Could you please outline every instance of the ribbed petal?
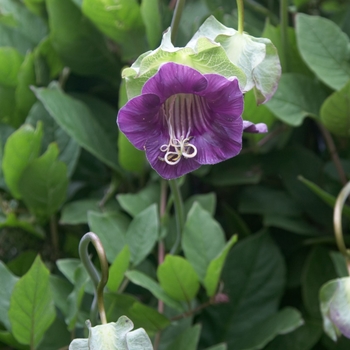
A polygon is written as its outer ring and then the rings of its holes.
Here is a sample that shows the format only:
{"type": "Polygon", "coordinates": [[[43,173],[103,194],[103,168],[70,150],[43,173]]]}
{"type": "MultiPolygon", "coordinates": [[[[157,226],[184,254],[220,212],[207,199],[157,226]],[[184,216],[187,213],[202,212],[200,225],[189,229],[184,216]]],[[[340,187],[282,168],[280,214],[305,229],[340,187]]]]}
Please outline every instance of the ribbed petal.
{"type": "Polygon", "coordinates": [[[136,148],[143,150],[147,140],[150,134],[154,133],[154,130],[162,128],[163,123],[159,120],[159,116],[160,101],[157,95],[149,94],[144,94],[131,99],[125,106],[121,108],[118,114],[117,121],[119,128],[136,148]]]}
{"type": "Polygon", "coordinates": [[[161,103],[171,96],[180,93],[198,94],[200,92],[206,89],[208,85],[207,79],[199,72],[187,66],[181,65],[171,62],[164,64],[160,67],[158,72],[146,82],[142,90],[142,93],[149,93],[157,95],[160,99],[161,103]]]}
{"type": "Polygon", "coordinates": [[[147,158],[153,169],[155,169],[160,176],[168,180],[180,177],[199,168],[202,165],[192,158],[193,159],[185,159],[183,156],[177,165],[170,165],[160,158],[164,157],[164,152],[160,152],[160,147],[168,142],[168,137],[164,136],[159,137],[159,134],[158,137],[150,137],[146,145],[146,154],[147,158]]]}
{"type": "Polygon", "coordinates": [[[254,124],[254,123],[247,121],[243,121],[243,131],[249,133],[267,133],[268,131],[267,125],[263,123],[254,124]]]}

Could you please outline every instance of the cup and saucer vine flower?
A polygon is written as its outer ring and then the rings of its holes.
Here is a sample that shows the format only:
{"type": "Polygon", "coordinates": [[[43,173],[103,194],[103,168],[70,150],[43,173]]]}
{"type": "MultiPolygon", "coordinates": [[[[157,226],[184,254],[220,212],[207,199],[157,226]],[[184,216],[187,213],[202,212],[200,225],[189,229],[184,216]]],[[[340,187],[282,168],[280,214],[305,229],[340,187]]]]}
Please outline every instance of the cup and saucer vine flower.
{"type": "Polygon", "coordinates": [[[249,132],[267,132],[266,124],[254,124],[242,121],[242,116],[244,101],[237,77],[226,78],[218,74],[203,74],[190,67],[171,62],[160,65],[158,72],[146,82],[142,89],[141,95],[134,97],[120,110],[117,121],[120,129],[135,147],[141,150],[145,150],[147,158],[153,168],[165,179],[173,179],[195,170],[204,164],[214,164],[235,156],[242,150],[242,134],[244,129],[249,132]]]}
{"type": "MultiPolygon", "coordinates": [[[[151,166],[165,179],[173,179],[198,169],[201,165],[217,163],[238,155],[242,148],[242,132],[259,133],[267,133],[267,127],[264,123],[254,124],[242,119],[244,104],[244,93],[255,86],[254,81],[265,87],[264,82],[259,81],[259,75],[248,74],[247,64],[242,64],[242,59],[236,62],[230,58],[222,45],[214,40],[219,32],[216,19],[214,23],[215,35],[205,36],[197,33],[186,47],[178,48],[173,46],[170,39],[171,35],[170,30],[165,33],[159,49],[142,54],[130,68],[123,70],[129,101],[119,111],[117,121],[119,128],[137,149],[144,150],[151,166]]],[[[268,80],[264,93],[273,85],[268,80]]],[[[271,96],[267,96],[257,102],[264,102],[271,96]]],[[[273,86],[270,95],[275,91],[273,86]]],[[[209,32],[206,26],[204,32],[209,32]]]]}

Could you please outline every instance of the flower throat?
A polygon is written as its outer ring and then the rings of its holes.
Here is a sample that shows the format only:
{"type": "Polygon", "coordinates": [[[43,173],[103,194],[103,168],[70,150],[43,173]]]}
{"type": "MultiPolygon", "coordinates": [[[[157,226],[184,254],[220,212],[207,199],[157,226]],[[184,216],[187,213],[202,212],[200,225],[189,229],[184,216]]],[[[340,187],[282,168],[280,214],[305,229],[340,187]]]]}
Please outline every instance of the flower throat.
{"type": "Polygon", "coordinates": [[[194,158],[197,154],[197,147],[190,143],[194,136],[193,135],[196,124],[205,122],[206,107],[204,98],[193,94],[176,94],[168,98],[161,107],[161,112],[167,124],[169,135],[169,143],[161,145],[160,150],[165,153],[164,158],[159,158],[168,164],[173,165],[177,164],[181,159],[182,155],[185,158],[194,158]]]}

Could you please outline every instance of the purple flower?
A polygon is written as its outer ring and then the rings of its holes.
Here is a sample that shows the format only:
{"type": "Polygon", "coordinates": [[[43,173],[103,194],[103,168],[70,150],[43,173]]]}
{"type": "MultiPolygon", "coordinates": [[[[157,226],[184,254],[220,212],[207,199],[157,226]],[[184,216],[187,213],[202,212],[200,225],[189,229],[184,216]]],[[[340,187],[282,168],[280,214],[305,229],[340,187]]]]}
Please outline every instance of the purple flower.
{"type": "Polygon", "coordinates": [[[156,74],[145,83],[142,89],[142,94],[131,99],[118,113],[117,122],[120,129],[135,147],[141,150],[145,150],[147,158],[153,168],[165,179],[173,179],[195,170],[205,164],[214,164],[235,156],[241,151],[243,130],[256,133],[268,131],[265,124],[254,124],[242,120],[243,104],[243,95],[240,89],[238,80],[234,77],[229,79],[217,74],[202,74],[196,70],[187,66],[170,62],[162,65],[156,74]]]}

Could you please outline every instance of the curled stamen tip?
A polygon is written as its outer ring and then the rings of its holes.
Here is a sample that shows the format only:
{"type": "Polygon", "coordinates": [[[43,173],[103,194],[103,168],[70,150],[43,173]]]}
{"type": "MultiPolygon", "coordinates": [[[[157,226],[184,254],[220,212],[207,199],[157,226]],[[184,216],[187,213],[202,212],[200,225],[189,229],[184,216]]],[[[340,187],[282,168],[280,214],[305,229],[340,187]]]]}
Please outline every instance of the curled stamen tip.
{"type": "Polygon", "coordinates": [[[197,154],[197,150],[196,146],[195,146],[191,144],[186,144],[185,147],[186,147],[185,150],[182,154],[185,158],[192,158],[196,156],[197,154]],[[192,153],[188,153],[187,149],[186,148],[192,148],[193,152],[192,153]]]}

